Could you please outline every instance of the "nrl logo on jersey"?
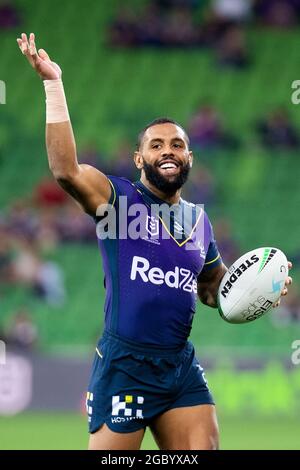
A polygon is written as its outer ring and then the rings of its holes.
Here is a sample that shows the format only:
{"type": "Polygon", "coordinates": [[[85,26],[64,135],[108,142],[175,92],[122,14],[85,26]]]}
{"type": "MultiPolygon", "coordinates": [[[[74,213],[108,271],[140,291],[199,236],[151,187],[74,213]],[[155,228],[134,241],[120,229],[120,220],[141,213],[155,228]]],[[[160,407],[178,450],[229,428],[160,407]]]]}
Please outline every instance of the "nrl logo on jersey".
{"type": "Polygon", "coordinates": [[[154,237],[159,235],[159,223],[158,219],[154,216],[149,216],[148,214],[146,221],[146,229],[148,233],[149,233],[151,237],[154,237]]]}
{"type": "Polygon", "coordinates": [[[147,232],[150,236],[151,237],[145,236],[144,235],[143,240],[152,243],[159,245],[160,245],[160,241],[158,240],[159,234],[159,221],[155,216],[151,216],[147,215],[145,227],[147,232]]]}

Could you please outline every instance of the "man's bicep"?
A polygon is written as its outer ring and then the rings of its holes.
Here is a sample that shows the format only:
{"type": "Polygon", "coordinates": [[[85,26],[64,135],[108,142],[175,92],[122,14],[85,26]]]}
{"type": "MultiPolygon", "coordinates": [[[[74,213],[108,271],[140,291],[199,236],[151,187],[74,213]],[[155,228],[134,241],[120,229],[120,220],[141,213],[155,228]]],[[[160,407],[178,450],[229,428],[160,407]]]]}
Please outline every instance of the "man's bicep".
{"type": "Polygon", "coordinates": [[[67,178],[58,180],[59,184],[79,203],[88,214],[95,216],[98,206],[109,202],[112,192],[111,185],[107,176],[92,166],[84,164],[79,164],[76,172],[67,178]]]}

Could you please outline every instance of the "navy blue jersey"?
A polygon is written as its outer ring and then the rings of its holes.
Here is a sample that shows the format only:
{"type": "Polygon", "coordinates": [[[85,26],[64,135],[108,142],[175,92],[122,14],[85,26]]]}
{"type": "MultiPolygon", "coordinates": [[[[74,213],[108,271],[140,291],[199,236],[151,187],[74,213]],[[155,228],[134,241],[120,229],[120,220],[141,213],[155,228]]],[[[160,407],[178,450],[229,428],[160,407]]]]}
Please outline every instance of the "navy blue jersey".
{"type": "MultiPolygon", "coordinates": [[[[196,307],[197,291],[197,278],[203,270],[211,269],[221,263],[211,224],[203,208],[182,200],[176,206],[168,224],[164,218],[164,211],[150,211],[153,205],[166,204],[151,193],[141,182],[133,183],[123,178],[109,176],[113,191],[112,202],[117,211],[117,238],[111,239],[99,240],[105,275],[106,296],[105,307],[105,329],[113,334],[138,343],[174,348],[185,344],[190,332],[196,307]],[[139,219],[143,235],[136,239],[120,234],[120,229],[124,230],[124,216],[119,213],[124,200],[132,210],[139,206],[145,209],[139,219]],[[188,213],[187,217],[179,217],[184,213],[188,213]]],[[[136,217],[129,214],[126,222],[127,228],[134,224],[136,217]]]]}

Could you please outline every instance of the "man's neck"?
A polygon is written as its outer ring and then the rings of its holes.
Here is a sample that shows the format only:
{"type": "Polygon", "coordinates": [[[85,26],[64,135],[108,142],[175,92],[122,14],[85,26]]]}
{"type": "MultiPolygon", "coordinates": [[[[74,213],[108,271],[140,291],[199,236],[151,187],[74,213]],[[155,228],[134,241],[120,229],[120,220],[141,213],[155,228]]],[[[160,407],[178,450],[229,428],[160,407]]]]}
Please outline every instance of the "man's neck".
{"type": "Polygon", "coordinates": [[[140,180],[143,185],[148,189],[157,197],[161,199],[170,204],[178,204],[180,200],[181,190],[181,189],[177,190],[175,194],[171,195],[163,192],[153,185],[146,179],[144,175],[142,175],[140,180]]]}

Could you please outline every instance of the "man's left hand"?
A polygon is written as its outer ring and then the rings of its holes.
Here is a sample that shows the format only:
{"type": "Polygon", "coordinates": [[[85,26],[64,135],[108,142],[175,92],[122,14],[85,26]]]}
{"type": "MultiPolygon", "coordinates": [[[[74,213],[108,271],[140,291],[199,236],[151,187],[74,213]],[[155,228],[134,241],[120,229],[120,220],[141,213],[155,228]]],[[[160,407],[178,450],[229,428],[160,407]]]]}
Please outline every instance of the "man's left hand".
{"type": "MultiPolygon", "coordinates": [[[[292,281],[292,277],[288,276],[285,282],[285,285],[281,293],[281,297],[284,296],[286,296],[288,292],[288,286],[292,284],[293,280],[292,281]]],[[[275,303],[273,305],[274,308],[279,306],[281,302],[281,299],[280,299],[275,303]]],[[[290,262],[288,262],[288,266],[289,270],[292,269],[292,263],[290,262]]]]}

